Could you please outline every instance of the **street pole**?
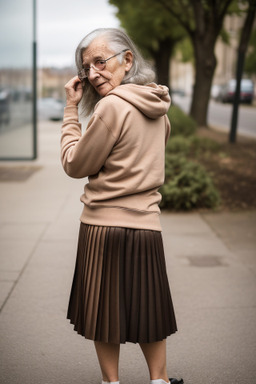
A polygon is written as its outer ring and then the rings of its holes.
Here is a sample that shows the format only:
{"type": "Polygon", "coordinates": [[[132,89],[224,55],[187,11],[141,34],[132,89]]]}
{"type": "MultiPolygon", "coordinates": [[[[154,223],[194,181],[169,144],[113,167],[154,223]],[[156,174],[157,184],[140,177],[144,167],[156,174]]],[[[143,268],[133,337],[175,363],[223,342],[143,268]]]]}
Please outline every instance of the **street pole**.
{"type": "Polygon", "coordinates": [[[37,39],[36,32],[36,0],[33,0],[33,34],[32,51],[33,57],[32,70],[33,92],[33,104],[32,108],[33,108],[32,114],[33,132],[33,159],[37,159],[37,44],[36,37],[37,39]]]}
{"type": "Polygon", "coordinates": [[[246,52],[252,29],[254,21],[256,10],[256,0],[250,0],[246,17],[242,31],[241,37],[238,50],[238,54],[236,74],[236,88],[233,105],[233,110],[232,115],[230,132],[229,139],[230,143],[235,143],[236,141],[237,126],[239,106],[240,100],[240,90],[244,64],[246,52]]]}

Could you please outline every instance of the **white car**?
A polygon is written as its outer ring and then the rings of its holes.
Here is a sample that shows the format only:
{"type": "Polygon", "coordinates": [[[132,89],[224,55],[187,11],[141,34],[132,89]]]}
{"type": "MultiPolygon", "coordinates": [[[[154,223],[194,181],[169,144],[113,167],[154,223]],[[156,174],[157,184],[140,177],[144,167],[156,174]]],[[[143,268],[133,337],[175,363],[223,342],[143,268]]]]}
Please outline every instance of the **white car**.
{"type": "Polygon", "coordinates": [[[64,108],[64,102],[61,100],[53,98],[42,98],[37,100],[37,106],[38,118],[41,120],[50,120],[57,121],[62,120],[63,116],[64,108]]]}
{"type": "MultiPolygon", "coordinates": [[[[240,102],[251,104],[252,104],[254,96],[254,86],[253,82],[249,79],[241,79],[240,88],[240,102]]],[[[221,101],[223,103],[232,103],[234,100],[236,88],[236,80],[232,79],[221,88],[217,100],[221,101]]]]}

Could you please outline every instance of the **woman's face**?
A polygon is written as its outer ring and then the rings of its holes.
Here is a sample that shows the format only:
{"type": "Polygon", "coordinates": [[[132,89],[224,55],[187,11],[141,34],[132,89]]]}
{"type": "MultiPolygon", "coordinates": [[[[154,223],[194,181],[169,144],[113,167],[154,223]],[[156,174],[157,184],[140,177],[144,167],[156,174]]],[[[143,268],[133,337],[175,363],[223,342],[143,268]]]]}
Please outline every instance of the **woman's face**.
{"type": "MultiPolygon", "coordinates": [[[[132,65],[132,55],[131,51],[128,51],[123,54],[124,57],[121,64],[119,61],[118,56],[114,57],[107,61],[104,69],[100,71],[95,69],[91,67],[89,72],[88,79],[90,83],[95,89],[100,96],[103,97],[109,92],[117,86],[120,85],[125,75],[125,73],[129,71],[132,65]]],[[[111,51],[106,40],[100,37],[93,40],[86,50],[84,51],[82,56],[84,69],[89,67],[93,64],[99,59],[105,60],[112,56],[117,52],[111,51]]]]}

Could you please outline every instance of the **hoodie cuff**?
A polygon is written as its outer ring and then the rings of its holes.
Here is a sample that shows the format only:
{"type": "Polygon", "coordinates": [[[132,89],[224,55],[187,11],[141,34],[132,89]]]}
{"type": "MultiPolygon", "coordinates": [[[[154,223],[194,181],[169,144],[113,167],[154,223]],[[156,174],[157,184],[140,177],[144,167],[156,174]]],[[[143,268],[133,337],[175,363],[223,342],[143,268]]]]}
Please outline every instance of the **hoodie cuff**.
{"type": "Polygon", "coordinates": [[[78,121],[78,107],[76,106],[67,106],[65,107],[64,108],[64,119],[71,118],[78,121]]]}

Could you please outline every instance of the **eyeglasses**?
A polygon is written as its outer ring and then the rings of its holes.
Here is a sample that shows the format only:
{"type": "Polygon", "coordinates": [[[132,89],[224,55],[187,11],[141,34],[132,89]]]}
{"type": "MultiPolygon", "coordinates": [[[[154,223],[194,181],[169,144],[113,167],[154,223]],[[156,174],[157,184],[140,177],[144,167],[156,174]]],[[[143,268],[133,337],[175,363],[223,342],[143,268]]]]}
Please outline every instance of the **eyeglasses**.
{"type": "Polygon", "coordinates": [[[128,51],[128,49],[125,49],[120,52],[106,59],[100,59],[96,60],[94,64],[92,64],[88,67],[87,68],[83,68],[78,72],[78,76],[80,80],[82,80],[86,79],[89,75],[90,69],[92,68],[96,71],[100,71],[104,70],[106,66],[106,62],[111,59],[119,55],[124,52],[128,51]]]}

